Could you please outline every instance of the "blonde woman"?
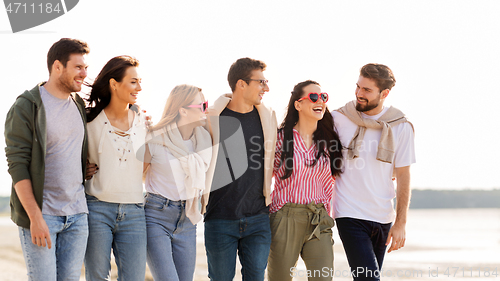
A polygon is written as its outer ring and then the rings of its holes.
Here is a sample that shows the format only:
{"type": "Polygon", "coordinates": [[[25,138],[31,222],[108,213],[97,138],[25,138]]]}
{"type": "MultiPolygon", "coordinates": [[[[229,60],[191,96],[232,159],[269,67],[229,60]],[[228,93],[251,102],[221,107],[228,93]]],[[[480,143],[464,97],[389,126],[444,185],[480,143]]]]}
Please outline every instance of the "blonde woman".
{"type": "Polygon", "coordinates": [[[197,202],[204,190],[206,173],[212,157],[211,147],[212,143],[209,132],[202,127],[206,121],[206,111],[208,104],[204,97],[200,88],[189,85],[179,85],[172,90],[167,100],[161,121],[150,129],[151,140],[147,143],[144,167],[146,174],[146,189],[145,210],[147,230],[147,261],[155,281],[162,280],[193,280],[196,256],[196,223],[203,219],[197,202]]]}

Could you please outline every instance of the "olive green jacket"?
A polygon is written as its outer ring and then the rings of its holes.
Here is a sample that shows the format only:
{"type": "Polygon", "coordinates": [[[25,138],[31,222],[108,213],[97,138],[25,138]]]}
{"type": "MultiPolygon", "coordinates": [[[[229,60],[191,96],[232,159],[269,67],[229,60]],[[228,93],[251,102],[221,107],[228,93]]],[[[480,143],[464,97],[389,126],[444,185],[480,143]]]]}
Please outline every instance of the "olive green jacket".
{"type": "MultiPolygon", "coordinates": [[[[30,220],[16,193],[14,186],[17,182],[30,178],[34,196],[38,205],[42,210],[43,200],[43,193],[45,174],[45,163],[47,134],[46,127],[46,116],[39,89],[45,82],[36,85],[32,90],[27,90],[17,98],[7,114],[4,133],[6,144],[5,148],[8,165],[8,171],[12,178],[12,188],[10,201],[11,213],[11,219],[20,227],[30,228],[30,220]]],[[[75,93],[70,94],[75,102],[80,112],[84,125],[85,131],[81,157],[83,180],[85,177],[88,146],[86,123],[85,103],[81,97],[75,93]]]]}

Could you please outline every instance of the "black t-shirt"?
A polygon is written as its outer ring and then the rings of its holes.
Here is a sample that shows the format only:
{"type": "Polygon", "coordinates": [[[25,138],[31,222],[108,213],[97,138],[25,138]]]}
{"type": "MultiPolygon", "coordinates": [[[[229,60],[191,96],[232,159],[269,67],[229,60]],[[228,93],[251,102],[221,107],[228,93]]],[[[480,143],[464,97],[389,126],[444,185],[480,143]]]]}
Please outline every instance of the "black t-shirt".
{"type": "Polygon", "coordinates": [[[269,212],[269,208],[265,205],[265,198],[263,194],[264,172],[264,139],[261,121],[257,110],[255,107],[251,112],[242,114],[226,108],[221,112],[219,121],[220,135],[220,141],[219,152],[217,160],[211,192],[205,216],[205,220],[216,219],[223,219],[234,220],[269,212]],[[226,177],[230,174],[229,183],[219,188],[214,184],[220,180],[216,177],[226,177]],[[246,162],[245,159],[245,150],[246,152],[246,162]]]}

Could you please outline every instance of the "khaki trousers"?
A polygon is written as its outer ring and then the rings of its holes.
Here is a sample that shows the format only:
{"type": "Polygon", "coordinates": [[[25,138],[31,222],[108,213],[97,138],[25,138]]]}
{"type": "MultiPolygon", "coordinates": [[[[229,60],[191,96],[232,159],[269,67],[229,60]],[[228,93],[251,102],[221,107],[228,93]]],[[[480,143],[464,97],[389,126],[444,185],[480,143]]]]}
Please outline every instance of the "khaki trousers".
{"type": "Polygon", "coordinates": [[[272,239],[270,253],[268,261],[268,281],[292,280],[292,277],[299,276],[308,277],[308,280],[332,280],[334,272],[333,265],[333,249],[332,228],[334,225],[334,221],[328,214],[322,204],[315,204],[312,202],[306,205],[302,204],[290,203],[285,204],[278,212],[271,214],[270,219],[272,239]],[[295,269],[299,255],[299,253],[306,266],[307,271],[299,271],[295,269]]]}

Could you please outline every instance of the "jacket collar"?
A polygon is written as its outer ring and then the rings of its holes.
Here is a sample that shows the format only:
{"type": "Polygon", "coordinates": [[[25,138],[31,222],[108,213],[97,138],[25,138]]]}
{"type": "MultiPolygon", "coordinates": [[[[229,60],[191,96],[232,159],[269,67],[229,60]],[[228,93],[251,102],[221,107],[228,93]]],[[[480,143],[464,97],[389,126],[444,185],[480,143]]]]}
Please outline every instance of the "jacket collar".
{"type": "MultiPolygon", "coordinates": [[[[40,92],[40,87],[47,83],[46,82],[46,81],[38,83],[34,88],[28,91],[27,89],[23,94],[22,94],[17,98],[24,98],[36,104],[37,107],[40,107],[42,104],[42,100],[40,92]]],[[[77,94],[73,92],[70,94],[72,98],[76,103],[76,97],[74,96],[77,94]]]]}

